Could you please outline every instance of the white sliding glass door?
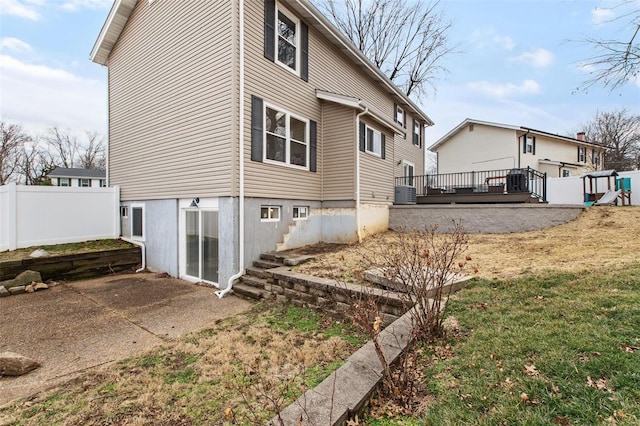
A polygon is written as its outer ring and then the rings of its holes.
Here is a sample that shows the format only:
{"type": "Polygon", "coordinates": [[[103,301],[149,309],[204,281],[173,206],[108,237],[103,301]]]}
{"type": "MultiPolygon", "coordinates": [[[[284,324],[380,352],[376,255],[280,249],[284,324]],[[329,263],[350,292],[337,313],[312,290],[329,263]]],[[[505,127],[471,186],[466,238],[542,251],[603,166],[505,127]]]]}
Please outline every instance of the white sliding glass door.
{"type": "Polygon", "coordinates": [[[214,283],[218,283],[219,236],[218,231],[218,212],[207,210],[187,210],[185,213],[185,229],[186,245],[185,249],[186,271],[186,275],[197,279],[214,283]]]}

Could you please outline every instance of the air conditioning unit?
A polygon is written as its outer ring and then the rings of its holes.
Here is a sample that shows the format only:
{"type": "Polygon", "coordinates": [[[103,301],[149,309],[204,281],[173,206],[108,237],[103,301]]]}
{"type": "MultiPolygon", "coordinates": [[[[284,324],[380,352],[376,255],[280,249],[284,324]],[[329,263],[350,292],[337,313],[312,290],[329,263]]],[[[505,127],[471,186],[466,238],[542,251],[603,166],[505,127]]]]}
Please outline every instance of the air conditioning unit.
{"type": "Polygon", "coordinates": [[[394,204],[401,205],[416,204],[416,188],[412,186],[395,186],[395,193],[394,204]]]}

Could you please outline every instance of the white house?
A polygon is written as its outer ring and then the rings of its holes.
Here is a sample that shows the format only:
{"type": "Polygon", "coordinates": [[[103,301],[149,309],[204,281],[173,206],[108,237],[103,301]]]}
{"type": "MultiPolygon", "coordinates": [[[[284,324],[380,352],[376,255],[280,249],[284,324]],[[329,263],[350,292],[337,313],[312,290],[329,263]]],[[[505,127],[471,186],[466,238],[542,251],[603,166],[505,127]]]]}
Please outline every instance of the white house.
{"type": "Polygon", "coordinates": [[[487,122],[468,118],[433,144],[429,149],[437,154],[437,168],[439,174],[489,170],[497,170],[529,167],[553,177],[579,176],[586,172],[603,169],[604,148],[598,144],[586,141],[584,133],[578,133],[577,137],[573,138],[526,127],[487,122]]]}
{"type": "Polygon", "coordinates": [[[69,168],[57,167],[47,175],[49,177],[53,186],[70,187],[106,187],[106,171],[102,170],[75,168],[69,168]]]}

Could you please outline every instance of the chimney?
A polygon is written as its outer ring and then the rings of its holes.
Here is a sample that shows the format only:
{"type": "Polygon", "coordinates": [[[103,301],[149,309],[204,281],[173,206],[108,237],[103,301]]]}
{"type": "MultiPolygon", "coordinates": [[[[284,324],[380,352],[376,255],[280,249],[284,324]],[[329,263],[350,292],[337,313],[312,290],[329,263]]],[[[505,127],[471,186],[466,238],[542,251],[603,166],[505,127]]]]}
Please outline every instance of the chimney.
{"type": "Polygon", "coordinates": [[[586,141],[586,137],[585,132],[578,132],[576,138],[578,140],[582,141],[586,141]]]}

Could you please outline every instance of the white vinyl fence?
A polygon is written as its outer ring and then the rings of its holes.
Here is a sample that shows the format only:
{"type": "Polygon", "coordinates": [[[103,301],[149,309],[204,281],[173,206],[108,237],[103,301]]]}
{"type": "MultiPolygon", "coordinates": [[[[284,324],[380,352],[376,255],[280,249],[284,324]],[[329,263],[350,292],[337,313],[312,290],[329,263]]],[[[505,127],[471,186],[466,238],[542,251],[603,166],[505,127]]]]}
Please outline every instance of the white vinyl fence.
{"type": "MultiPolygon", "coordinates": [[[[583,204],[584,199],[583,188],[583,183],[581,177],[575,176],[576,177],[554,178],[547,178],[547,199],[550,204],[583,204]]],[[[631,178],[631,186],[632,190],[631,197],[631,205],[640,205],[640,171],[627,171],[625,172],[618,172],[619,177],[626,177],[631,178]]],[[[606,192],[607,188],[605,177],[598,180],[598,188],[599,192],[606,192]]]]}
{"type": "Polygon", "coordinates": [[[0,251],[10,250],[32,246],[76,242],[99,239],[118,238],[120,234],[119,209],[119,187],[103,188],[52,187],[42,186],[23,186],[12,183],[0,187],[0,251]]]}

